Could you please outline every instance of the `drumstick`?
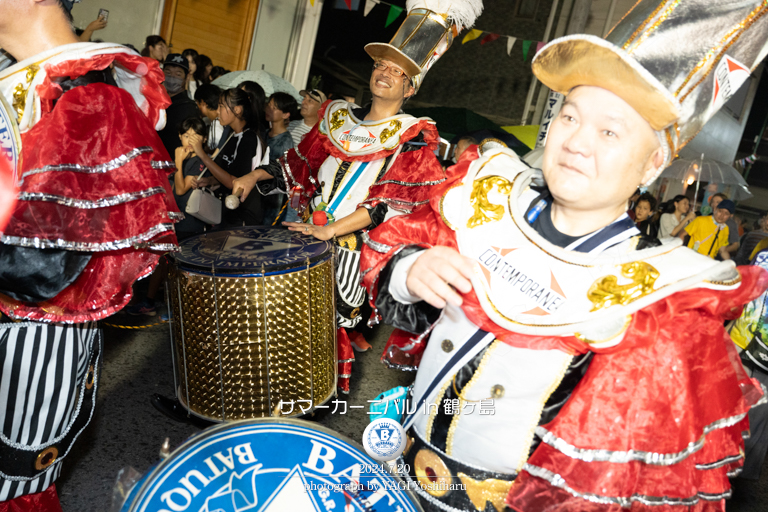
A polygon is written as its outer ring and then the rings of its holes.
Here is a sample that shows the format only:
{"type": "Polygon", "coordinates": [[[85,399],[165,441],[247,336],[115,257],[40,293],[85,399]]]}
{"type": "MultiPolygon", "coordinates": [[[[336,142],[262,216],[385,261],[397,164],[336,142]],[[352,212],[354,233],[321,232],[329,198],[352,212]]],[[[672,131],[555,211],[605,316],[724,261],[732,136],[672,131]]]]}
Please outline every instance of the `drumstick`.
{"type": "Polygon", "coordinates": [[[237,188],[232,195],[228,195],[225,199],[225,204],[227,208],[233,210],[239,207],[240,203],[241,203],[240,198],[244,190],[241,188],[237,188]]]}

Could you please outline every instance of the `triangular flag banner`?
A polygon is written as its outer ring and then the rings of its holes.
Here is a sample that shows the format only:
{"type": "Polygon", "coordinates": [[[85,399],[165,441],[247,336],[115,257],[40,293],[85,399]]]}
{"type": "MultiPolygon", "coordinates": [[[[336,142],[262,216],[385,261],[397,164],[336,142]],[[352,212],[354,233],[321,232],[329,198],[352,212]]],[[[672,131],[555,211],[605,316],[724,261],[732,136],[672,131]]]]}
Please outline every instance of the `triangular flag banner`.
{"type": "Polygon", "coordinates": [[[364,16],[367,16],[375,5],[378,4],[378,0],[366,0],[365,6],[364,9],[364,16]]]}
{"type": "Polygon", "coordinates": [[[404,8],[393,5],[390,5],[390,8],[385,25],[385,29],[387,27],[397,19],[402,12],[403,12],[404,8]]]}
{"type": "Polygon", "coordinates": [[[310,0],[310,2],[311,6],[315,7],[314,6],[314,0],[310,0]]]}
{"type": "Polygon", "coordinates": [[[537,54],[545,45],[547,43],[541,42],[537,42],[536,49],[535,53],[537,54]]]}
{"type": "Polygon", "coordinates": [[[347,6],[350,11],[352,10],[352,6],[351,4],[352,0],[344,0],[347,6]]]}
{"type": "Polygon", "coordinates": [[[525,61],[527,60],[527,56],[529,52],[529,50],[533,42],[533,41],[528,40],[524,40],[522,44],[522,48],[524,60],[525,61]]]}
{"type": "Polygon", "coordinates": [[[483,31],[478,29],[472,29],[465,35],[462,41],[462,45],[468,42],[478,38],[479,37],[483,34],[483,31]]]}
{"type": "Polygon", "coordinates": [[[483,45],[487,43],[492,42],[499,38],[501,36],[498,34],[491,33],[481,39],[481,45],[483,45]]]}
{"type": "Polygon", "coordinates": [[[507,50],[508,56],[511,56],[511,51],[516,41],[516,38],[511,36],[506,36],[508,37],[507,46],[507,50]]]}

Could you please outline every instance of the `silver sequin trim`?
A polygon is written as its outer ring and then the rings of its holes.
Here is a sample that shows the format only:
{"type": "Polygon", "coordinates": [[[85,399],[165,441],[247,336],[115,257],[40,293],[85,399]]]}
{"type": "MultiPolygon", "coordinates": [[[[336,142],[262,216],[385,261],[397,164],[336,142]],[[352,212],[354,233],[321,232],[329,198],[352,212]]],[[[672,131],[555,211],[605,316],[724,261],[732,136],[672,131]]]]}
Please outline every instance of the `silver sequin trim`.
{"type": "Polygon", "coordinates": [[[652,465],[669,466],[680,462],[703,447],[706,435],[715,430],[729,427],[736,424],[744,418],[746,413],[716,421],[704,428],[702,436],[696,441],[691,443],[681,452],[665,454],[652,452],[629,450],[631,451],[615,451],[599,449],[581,449],[570,444],[540,426],[536,428],[536,434],[545,443],[569,457],[587,462],[600,462],[627,463],[633,461],[638,461],[652,465]]]}
{"type": "Polygon", "coordinates": [[[367,232],[362,232],[362,241],[369,247],[379,253],[385,254],[392,250],[394,246],[387,245],[379,242],[377,242],[371,239],[367,232]]]}
{"type": "MultiPolygon", "coordinates": [[[[124,249],[130,247],[143,243],[154,238],[158,235],[164,232],[173,232],[173,224],[162,223],[155,226],[144,233],[130,238],[111,242],[95,243],[75,242],[63,240],[50,240],[38,238],[29,238],[10,236],[0,234],[0,242],[10,245],[14,245],[28,247],[34,247],[40,249],[62,249],[78,251],[95,252],[107,251],[124,249]]],[[[164,250],[175,250],[176,246],[172,244],[154,244],[164,250]],[[168,247],[171,249],[164,249],[168,247]]]]}
{"type": "Polygon", "coordinates": [[[174,162],[170,161],[153,161],[152,160],[151,165],[153,169],[158,169],[175,168],[176,166],[174,162]]]}
{"type": "Polygon", "coordinates": [[[563,477],[546,469],[525,463],[524,470],[534,476],[545,480],[555,487],[562,489],[574,496],[598,504],[615,505],[619,505],[624,508],[630,508],[633,502],[637,502],[647,506],[674,505],[693,506],[701,499],[709,501],[715,501],[732,496],[730,491],[720,494],[711,494],[699,493],[695,496],[688,498],[672,498],[664,496],[649,496],[636,494],[629,497],[616,497],[604,496],[591,493],[582,493],[571,488],[567,483],[563,477]]]}
{"type": "Polygon", "coordinates": [[[186,217],[185,216],[182,212],[168,212],[169,218],[173,220],[182,220],[186,217]]]}
{"type": "Polygon", "coordinates": [[[718,468],[731,463],[739,461],[744,456],[737,454],[725,458],[711,463],[703,464],[696,464],[695,468],[699,470],[708,470],[718,468]]]}
{"type": "Polygon", "coordinates": [[[395,184],[409,187],[410,186],[428,186],[437,185],[442,183],[446,181],[446,177],[442,179],[433,181],[421,182],[405,182],[397,180],[386,180],[376,183],[376,185],[395,184]]]}
{"type": "Polygon", "coordinates": [[[164,187],[154,187],[137,192],[121,194],[116,196],[107,197],[94,201],[85,200],[43,193],[34,193],[22,192],[18,194],[18,201],[30,201],[53,202],[64,206],[85,209],[94,209],[114,206],[165,192],[164,187]]]}
{"type": "MultiPolygon", "coordinates": [[[[105,173],[123,166],[131,160],[144,153],[153,152],[152,148],[147,146],[137,148],[106,163],[93,166],[85,166],[77,164],[70,164],[50,165],[23,173],[20,182],[21,184],[27,176],[46,172],[61,171],[67,171],[83,173],[105,173]]],[[[156,162],[152,162],[152,167],[155,168],[156,162]]]]}

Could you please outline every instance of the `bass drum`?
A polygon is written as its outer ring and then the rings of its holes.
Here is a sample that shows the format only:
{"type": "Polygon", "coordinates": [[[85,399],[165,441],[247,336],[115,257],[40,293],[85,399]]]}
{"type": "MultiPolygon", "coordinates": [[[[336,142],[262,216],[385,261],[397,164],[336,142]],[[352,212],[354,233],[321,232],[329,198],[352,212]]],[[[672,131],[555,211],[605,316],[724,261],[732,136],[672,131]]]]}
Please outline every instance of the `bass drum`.
{"type": "Polygon", "coordinates": [[[363,511],[392,512],[419,512],[423,510],[401,480],[384,469],[368,456],[358,444],[322,426],[304,420],[267,418],[234,422],[214,426],[189,439],[134,486],[121,512],[157,512],[161,511],[210,512],[357,512],[363,511]]]}

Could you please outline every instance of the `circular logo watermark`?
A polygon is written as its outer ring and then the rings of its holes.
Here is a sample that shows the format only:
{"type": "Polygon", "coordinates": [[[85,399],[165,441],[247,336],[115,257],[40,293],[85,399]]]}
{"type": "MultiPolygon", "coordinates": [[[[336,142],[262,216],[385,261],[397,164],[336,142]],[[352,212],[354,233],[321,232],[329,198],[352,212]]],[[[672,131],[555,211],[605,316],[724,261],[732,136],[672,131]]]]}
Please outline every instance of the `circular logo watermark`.
{"type": "Polygon", "coordinates": [[[380,461],[389,461],[395,459],[401,455],[405,447],[406,443],[405,432],[400,423],[392,419],[386,418],[379,418],[371,422],[364,431],[362,443],[368,455],[374,459],[380,461]]]}

